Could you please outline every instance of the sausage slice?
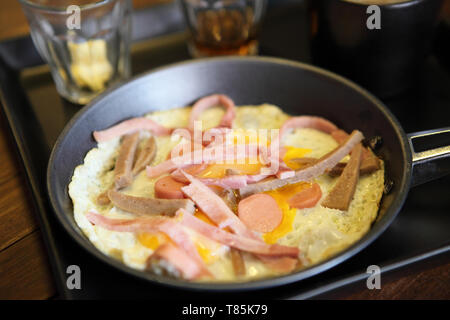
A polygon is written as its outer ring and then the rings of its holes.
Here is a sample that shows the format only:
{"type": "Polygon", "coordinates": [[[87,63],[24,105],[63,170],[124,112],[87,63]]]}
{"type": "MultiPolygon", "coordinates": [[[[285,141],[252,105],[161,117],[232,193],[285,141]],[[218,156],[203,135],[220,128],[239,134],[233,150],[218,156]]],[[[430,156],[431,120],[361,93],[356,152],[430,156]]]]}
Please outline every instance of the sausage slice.
{"type": "Polygon", "coordinates": [[[240,219],[252,230],[265,233],[272,231],[282,222],[282,212],[274,198],[266,194],[255,194],[240,201],[238,207],[238,214],[240,219]]]}
{"type": "Polygon", "coordinates": [[[156,181],[155,186],[155,197],[162,199],[181,199],[185,198],[185,197],[181,189],[183,187],[187,184],[176,181],[172,176],[166,176],[156,181]]]}
{"type": "Polygon", "coordinates": [[[289,205],[294,208],[301,209],[314,207],[321,198],[322,194],[320,187],[317,183],[313,183],[311,187],[303,190],[298,193],[289,199],[288,202],[289,205]]]}

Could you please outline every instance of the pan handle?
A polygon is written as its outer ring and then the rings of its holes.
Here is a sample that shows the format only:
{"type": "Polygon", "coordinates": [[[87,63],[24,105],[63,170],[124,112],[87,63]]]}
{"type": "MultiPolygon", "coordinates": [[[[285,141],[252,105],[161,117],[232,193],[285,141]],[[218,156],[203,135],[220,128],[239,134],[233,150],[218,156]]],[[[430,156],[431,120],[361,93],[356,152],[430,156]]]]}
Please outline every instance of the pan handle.
{"type": "Polygon", "coordinates": [[[412,153],[412,163],[413,169],[412,182],[412,186],[416,186],[427,182],[433,180],[437,179],[450,173],[450,127],[440,129],[430,130],[407,134],[412,153]]]}

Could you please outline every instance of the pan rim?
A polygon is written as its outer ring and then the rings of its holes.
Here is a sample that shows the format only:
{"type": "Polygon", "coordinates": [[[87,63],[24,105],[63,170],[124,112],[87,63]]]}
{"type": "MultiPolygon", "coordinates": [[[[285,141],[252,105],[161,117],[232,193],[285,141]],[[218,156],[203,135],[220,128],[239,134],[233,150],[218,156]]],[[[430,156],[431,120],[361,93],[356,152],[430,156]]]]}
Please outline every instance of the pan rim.
{"type": "Polygon", "coordinates": [[[411,152],[405,132],[395,117],[380,100],[354,82],[332,72],[309,64],[285,59],[259,56],[260,57],[217,57],[183,61],[156,68],[134,77],[125,83],[114,86],[106,91],[86,106],[79,110],[63,129],[55,143],[50,156],[47,169],[47,190],[52,208],[59,222],[76,243],[99,260],[127,274],[152,283],[178,289],[218,292],[243,291],[272,288],[296,282],[310,278],[332,268],[348,259],[364,249],[383,233],[392,222],[402,207],[410,188],[412,167],[411,152]],[[55,174],[53,170],[53,164],[65,138],[75,124],[90,110],[112,93],[124,89],[131,84],[137,83],[150,75],[173,68],[194,64],[223,63],[234,61],[245,63],[279,64],[305,70],[319,74],[341,83],[367,99],[380,110],[391,124],[400,140],[402,151],[406,156],[405,168],[399,187],[403,189],[399,196],[395,198],[383,216],[377,222],[373,224],[368,232],[356,242],[344,250],[320,263],[290,274],[242,282],[223,283],[219,282],[190,282],[180,279],[159,276],[132,268],[98,250],[68,219],[66,212],[57,199],[52,181],[55,174]]]}

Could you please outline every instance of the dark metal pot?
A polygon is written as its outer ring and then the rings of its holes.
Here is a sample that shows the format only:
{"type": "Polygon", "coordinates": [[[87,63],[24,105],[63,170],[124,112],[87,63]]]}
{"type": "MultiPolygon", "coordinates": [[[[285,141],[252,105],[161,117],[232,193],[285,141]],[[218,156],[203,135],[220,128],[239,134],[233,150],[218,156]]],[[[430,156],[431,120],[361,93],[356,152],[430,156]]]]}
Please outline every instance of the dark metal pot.
{"type": "Polygon", "coordinates": [[[371,10],[367,4],[359,4],[342,0],[310,0],[312,8],[313,22],[312,53],[315,64],[350,78],[379,97],[386,98],[405,91],[413,85],[421,74],[423,62],[431,50],[434,32],[443,0],[415,0],[399,3],[379,6],[380,24],[380,29],[372,29],[374,20],[367,21],[377,12],[371,10]]]}
{"type": "Polygon", "coordinates": [[[443,137],[450,129],[425,133],[406,135],[395,118],[383,104],[373,96],[350,81],[324,70],[306,64],[271,58],[215,58],[181,63],[152,71],[106,93],[81,110],[68,124],[59,137],[51,155],[48,167],[48,192],[55,214],[68,233],[84,248],[99,259],[123,271],[145,280],[171,286],[192,289],[216,291],[257,289],[277,286],[298,281],[313,276],[330,268],[353,256],[371,243],[388,227],[402,207],[412,183],[417,184],[450,172],[450,140],[445,147],[415,153],[410,144],[421,135],[443,137]],[[71,202],[67,190],[74,168],[82,163],[87,152],[97,145],[92,137],[92,131],[106,128],[127,118],[139,116],[154,110],[164,110],[189,104],[203,96],[219,92],[229,95],[237,105],[271,103],[279,106],[290,115],[308,114],[322,116],[332,121],[345,130],[350,131],[356,128],[362,131],[366,137],[381,136],[384,141],[377,152],[384,160],[388,179],[393,182],[392,190],[383,197],[377,220],[365,236],[349,248],[321,263],[288,275],[243,283],[192,283],[134,270],[97,250],[83,234],[74,220],[71,202]],[[426,171],[417,170],[419,166],[426,171]]]}

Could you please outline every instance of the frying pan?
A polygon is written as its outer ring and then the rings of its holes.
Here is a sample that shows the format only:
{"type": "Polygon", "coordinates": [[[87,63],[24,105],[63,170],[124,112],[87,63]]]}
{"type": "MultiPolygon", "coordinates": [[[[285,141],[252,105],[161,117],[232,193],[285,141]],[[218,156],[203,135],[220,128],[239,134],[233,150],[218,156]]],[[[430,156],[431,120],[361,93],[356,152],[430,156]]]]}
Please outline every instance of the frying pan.
{"type": "Polygon", "coordinates": [[[450,146],[429,149],[427,145],[433,137],[447,137],[450,128],[406,135],[396,119],[384,105],[372,95],[355,84],[337,75],[310,65],[273,58],[254,57],[250,58],[213,58],[180,63],[154,70],[108,91],[77,113],[60,135],[50,157],[47,175],[49,197],[57,217],[65,229],[80,245],[97,258],[118,269],[147,281],[180,288],[216,291],[260,289],[291,283],[316,275],[348,259],[369,245],[389,226],[403,205],[410,187],[450,172],[450,161],[442,161],[450,156],[450,146]],[[281,107],[284,111],[292,115],[310,114],[325,117],[347,132],[358,128],[367,137],[381,136],[383,141],[376,153],[385,161],[386,175],[392,183],[391,191],[383,196],[378,216],[369,232],[352,246],[321,263],[288,275],[242,283],[194,283],[135,270],[102,253],[91,244],[74,221],[72,203],[67,190],[75,167],[81,164],[87,152],[96,145],[91,132],[109,127],[127,118],[139,116],[154,110],[165,110],[190,104],[199,98],[213,93],[223,93],[228,95],[239,105],[270,103],[281,107]],[[413,141],[422,137],[420,153],[413,150],[413,141]]]}

